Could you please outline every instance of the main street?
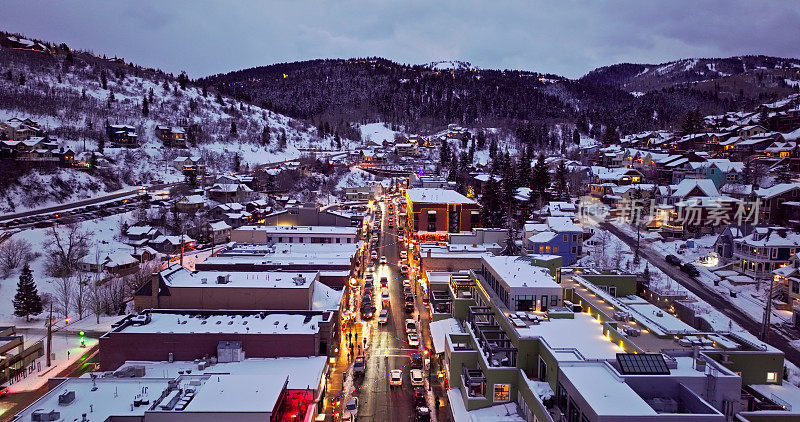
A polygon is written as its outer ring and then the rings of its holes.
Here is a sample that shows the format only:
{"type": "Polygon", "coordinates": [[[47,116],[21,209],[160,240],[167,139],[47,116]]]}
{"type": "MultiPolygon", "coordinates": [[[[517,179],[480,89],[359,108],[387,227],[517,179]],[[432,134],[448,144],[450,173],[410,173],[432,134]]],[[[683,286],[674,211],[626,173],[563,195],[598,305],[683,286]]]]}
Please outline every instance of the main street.
{"type": "MultiPolygon", "coordinates": [[[[432,342],[428,331],[420,331],[421,347],[409,346],[404,321],[408,318],[418,320],[427,318],[420,294],[415,294],[415,309],[413,313],[404,312],[404,303],[403,280],[410,277],[400,273],[400,251],[406,247],[398,235],[396,213],[390,214],[387,203],[382,201],[375,206],[381,209],[379,240],[377,249],[378,257],[384,256],[388,259],[386,264],[375,263],[374,276],[375,317],[366,320],[362,328],[367,337],[365,354],[366,360],[365,376],[352,379],[352,386],[355,396],[359,398],[358,420],[371,421],[415,421],[415,388],[411,384],[410,375],[411,364],[410,357],[412,353],[422,353],[425,348],[432,349],[432,342]],[[394,387],[389,385],[389,372],[395,369],[401,369],[403,377],[402,386],[394,387]],[[389,304],[384,306],[380,297],[382,289],[380,281],[383,276],[388,280],[389,304]],[[386,324],[378,324],[377,315],[385,306],[390,311],[386,324]],[[389,227],[390,218],[394,221],[393,227],[389,227]]],[[[429,408],[433,410],[433,420],[450,420],[445,407],[440,413],[436,413],[436,401],[429,381],[437,377],[430,377],[425,369],[424,385],[425,399],[429,408]]],[[[363,336],[353,340],[354,344],[364,345],[363,336]]],[[[354,355],[358,354],[359,347],[354,345],[354,355]]],[[[416,283],[412,281],[412,288],[417,293],[416,283]]]]}

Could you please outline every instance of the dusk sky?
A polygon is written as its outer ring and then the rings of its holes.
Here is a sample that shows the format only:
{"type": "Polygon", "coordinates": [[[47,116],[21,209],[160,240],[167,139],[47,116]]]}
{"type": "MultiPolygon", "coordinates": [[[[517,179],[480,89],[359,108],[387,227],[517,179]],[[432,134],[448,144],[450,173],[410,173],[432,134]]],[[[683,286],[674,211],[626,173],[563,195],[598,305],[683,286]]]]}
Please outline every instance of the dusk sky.
{"type": "Polygon", "coordinates": [[[3,0],[0,6],[0,29],[55,42],[65,42],[74,48],[89,50],[172,72],[186,71],[195,77],[281,62],[320,58],[379,56],[405,63],[424,63],[437,60],[464,60],[482,68],[521,69],[578,77],[597,67],[622,62],[657,63],[688,57],[723,57],[748,54],[800,57],[800,0],[761,0],[577,1],[448,0],[394,2],[345,0],[320,2],[303,0],[251,1],[160,0],[118,1],[70,1],[3,0]]]}

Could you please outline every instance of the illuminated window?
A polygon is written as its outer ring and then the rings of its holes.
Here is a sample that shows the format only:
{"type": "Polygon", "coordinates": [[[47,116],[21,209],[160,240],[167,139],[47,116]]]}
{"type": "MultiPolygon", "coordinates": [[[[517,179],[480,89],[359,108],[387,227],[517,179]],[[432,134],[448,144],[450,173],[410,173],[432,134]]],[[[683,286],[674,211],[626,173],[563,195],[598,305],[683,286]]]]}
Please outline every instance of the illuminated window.
{"type": "MultiPolygon", "coordinates": [[[[777,372],[767,372],[767,381],[768,383],[772,383],[777,382],[777,372]]],[[[495,386],[495,390],[497,387],[498,386],[495,386]]],[[[497,394],[496,391],[495,394],[497,394]]]]}
{"type": "Polygon", "coordinates": [[[494,384],[494,402],[506,402],[510,400],[510,384],[494,384]]]}

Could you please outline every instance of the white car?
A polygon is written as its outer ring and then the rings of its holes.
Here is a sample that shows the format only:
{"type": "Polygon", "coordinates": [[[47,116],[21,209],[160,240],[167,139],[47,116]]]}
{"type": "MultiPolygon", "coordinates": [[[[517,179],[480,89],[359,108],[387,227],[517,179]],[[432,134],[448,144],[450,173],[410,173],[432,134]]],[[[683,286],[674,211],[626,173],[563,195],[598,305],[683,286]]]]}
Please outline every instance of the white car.
{"type": "Polygon", "coordinates": [[[411,283],[409,279],[404,279],[402,283],[402,286],[405,287],[411,287],[411,283]]]}
{"type": "Polygon", "coordinates": [[[405,329],[406,333],[416,333],[417,331],[417,325],[416,320],[410,318],[405,320],[405,329]]]}
{"type": "Polygon", "coordinates": [[[407,259],[408,254],[406,250],[401,250],[400,253],[400,258],[403,259],[407,259]]]}
{"type": "Polygon", "coordinates": [[[382,289],[381,296],[382,302],[388,304],[390,300],[390,296],[389,291],[384,289],[383,291],[382,289]]]}
{"type": "Polygon", "coordinates": [[[411,385],[414,386],[423,386],[424,382],[423,373],[421,369],[411,369],[410,373],[411,385]]]}
{"type": "Polygon", "coordinates": [[[358,398],[356,397],[352,397],[345,405],[345,411],[350,413],[352,416],[353,420],[355,420],[357,416],[358,404],[358,398]]]}
{"type": "Polygon", "coordinates": [[[415,333],[409,333],[408,336],[408,342],[409,346],[415,346],[415,347],[419,346],[419,338],[417,334],[415,333]]]}
{"type": "Polygon", "coordinates": [[[388,322],[388,309],[384,308],[380,311],[378,318],[378,323],[380,324],[384,324],[388,322]]]}
{"type": "Polygon", "coordinates": [[[380,260],[380,264],[387,264],[388,261],[387,260],[386,256],[381,256],[380,260]]]}
{"type": "Polygon", "coordinates": [[[370,255],[371,259],[376,259],[378,258],[377,251],[372,251],[370,255]]]}
{"type": "Polygon", "coordinates": [[[369,282],[373,282],[374,280],[374,275],[371,273],[367,273],[365,276],[364,280],[369,282]]]}
{"type": "Polygon", "coordinates": [[[398,369],[394,370],[391,370],[389,374],[389,382],[390,386],[402,386],[402,371],[398,369]]]}

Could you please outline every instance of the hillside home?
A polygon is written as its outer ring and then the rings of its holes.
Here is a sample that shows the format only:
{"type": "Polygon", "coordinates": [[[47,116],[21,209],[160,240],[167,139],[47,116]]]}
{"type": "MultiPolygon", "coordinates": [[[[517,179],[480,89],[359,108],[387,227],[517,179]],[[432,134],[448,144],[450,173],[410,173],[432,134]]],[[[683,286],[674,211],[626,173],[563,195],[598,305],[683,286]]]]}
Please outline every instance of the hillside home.
{"type": "Polygon", "coordinates": [[[524,227],[524,245],[527,252],[533,254],[549,254],[561,256],[563,265],[571,265],[576,262],[582,252],[583,233],[583,229],[572,221],[570,217],[547,217],[544,223],[527,223],[524,227]]]}
{"type": "Polygon", "coordinates": [[[155,130],[156,137],[160,140],[165,147],[186,148],[186,131],[183,127],[175,126],[171,127],[162,125],[158,125],[155,130]]]}
{"type": "Polygon", "coordinates": [[[175,254],[182,251],[186,252],[193,249],[196,241],[190,237],[185,235],[175,235],[171,236],[161,235],[148,242],[149,246],[159,252],[167,254],[175,254]]]}
{"type": "Polygon", "coordinates": [[[9,119],[4,122],[0,122],[0,139],[15,141],[25,140],[37,136],[44,136],[44,133],[38,123],[30,119],[20,119],[15,117],[9,119]]]}
{"type": "Polygon", "coordinates": [[[800,183],[782,183],[768,188],[760,188],[755,191],[755,195],[760,201],[759,207],[760,211],[760,222],[785,226],[800,230],[800,183]]]}
{"type": "Polygon", "coordinates": [[[800,251],[800,234],[784,227],[774,226],[756,227],[751,234],[734,240],[733,258],[736,262],[734,268],[741,273],[760,279],[772,279],[772,272],[788,264],[791,257],[800,251]]]}
{"type": "Polygon", "coordinates": [[[235,177],[227,176],[220,176],[215,182],[207,191],[209,199],[219,202],[224,203],[236,202],[241,203],[246,202],[251,195],[253,190],[239,179],[235,177]]]}
{"type": "Polygon", "coordinates": [[[130,125],[108,124],[106,127],[106,134],[112,146],[117,147],[137,147],[139,142],[135,127],[130,125]]]}
{"type": "Polygon", "coordinates": [[[179,212],[194,212],[201,209],[205,207],[205,198],[201,195],[188,195],[180,198],[174,205],[175,209],[179,212]]]}
{"type": "Polygon", "coordinates": [[[744,162],[732,162],[727,159],[708,159],[707,161],[701,162],[691,163],[691,167],[694,172],[695,177],[699,178],[712,180],[717,188],[729,183],[742,183],[744,176],[744,162]]]}

